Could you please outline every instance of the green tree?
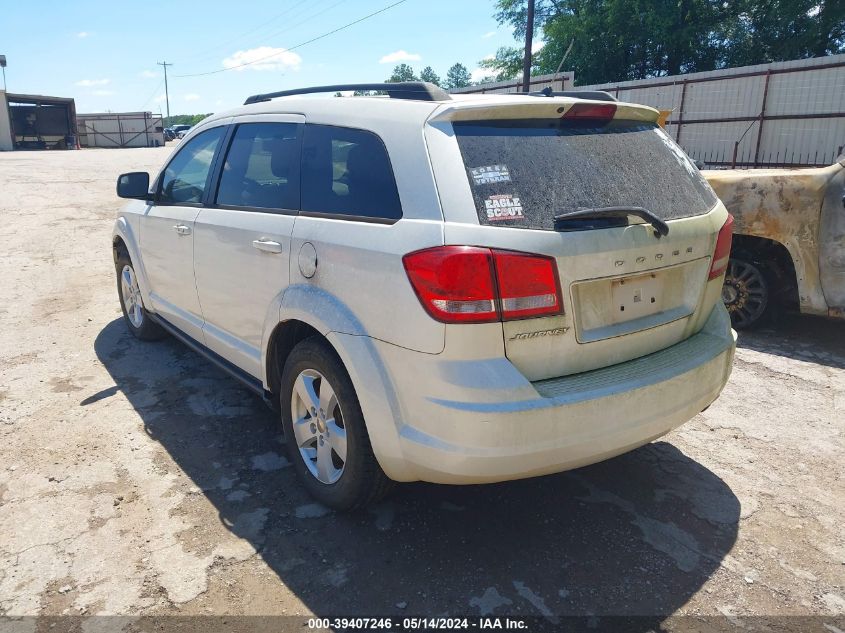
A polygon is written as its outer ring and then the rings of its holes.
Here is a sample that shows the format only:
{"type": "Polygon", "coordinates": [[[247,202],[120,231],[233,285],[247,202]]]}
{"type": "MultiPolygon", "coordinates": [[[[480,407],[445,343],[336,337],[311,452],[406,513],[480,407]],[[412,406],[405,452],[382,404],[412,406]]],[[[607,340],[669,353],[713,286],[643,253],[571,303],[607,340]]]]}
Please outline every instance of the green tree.
{"type": "Polygon", "coordinates": [[[726,59],[728,65],[743,65],[771,61],[824,56],[845,51],[845,3],[840,0],[771,0],[766,3],[744,0],[739,5],[739,18],[728,24],[724,35],[731,43],[726,59]]]}
{"type": "MultiPolygon", "coordinates": [[[[535,37],[541,37],[546,44],[533,60],[533,73],[554,73],[570,43],[574,46],[564,65],[564,70],[573,70],[579,85],[709,70],[729,66],[761,63],[845,52],[845,2],[837,0],[536,0],[535,37]]],[[[510,25],[517,40],[525,36],[527,0],[497,0],[495,16],[500,23],[510,25]]],[[[522,53],[517,47],[499,50],[494,59],[483,62],[482,66],[508,78],[518,73],[522,53]]]]}
{"type": "Polygon", "coordinates": [[[431,66],[427,66],[420,72],[420,78],[422,81],[431,83],[440,86],[441,84],[441,80],[439,76],[434,71],[431,66]]]}
{"type": "Polygon", "coordinates": [[[414,72],[413,68],[407,64],[402,63],[394,67],[392,74],[387,80],[389,82],[419,81],[414,72]]]}
{"type": "MultiPolygon", "coordinates": [[[[492,72],[494,81],[503,81],[515,78],[520,77],[523,67],[523,50],[512,47],[500,47],[497,51],[494,57],[485,59],[479,61],[479,66],[492,72]]],[[[532,60],[532,66],[536,61],[536,55],[532,60]]]]}
{"type": "Polygon", "coordinates": [[[207,117],[211,115],[211,113],[207,114],[179,115],[171,115],[168,125],[186,124],[191,126],[195,125],[207,117]]]}
{"type": "Polygon", "coordinates": [[[447,89],[461,88],[466,87],[471,85],[471,75],[466,67],[462,63],[457,63],[448,69],[446,76],[445,85],[447,89]]]}

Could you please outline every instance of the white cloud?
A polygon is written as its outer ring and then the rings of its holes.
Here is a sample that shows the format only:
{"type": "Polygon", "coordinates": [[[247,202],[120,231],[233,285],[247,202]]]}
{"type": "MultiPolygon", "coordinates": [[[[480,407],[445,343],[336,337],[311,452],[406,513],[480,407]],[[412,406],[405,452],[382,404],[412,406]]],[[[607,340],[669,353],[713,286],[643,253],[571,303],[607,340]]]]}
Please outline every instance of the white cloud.
{"type": "Polygon", "coordinates": [[[93,95],[102,96],[107,96],[112,95],[115,93],[113,91],[109,90],[98,89],[98,90],[91,91],[93,95]]]}
{"type": "Polygon", "coordinates": [[[493,73],[489,69],[483,68],[477,68],[471,72],[471,80],[475,83],[483,81],[492,81],[493,73]]]}
{"type": "Polygon", "coordinates": [[[495,31],[490,31],[486,33],[481,37],[484,39],[488,39],[497,35],[498,31],[494,30],[495,31]]]}
{"type": "Polygon", "coordinates": [[[106,85],[110,83],[110,79],[86,79],[75,82],[75,85],[83,87],[90,87],[97,86],[106,85]]]}
{"type": "Polygon", "coordinates": [[[85,31],[81,31],[83,32],[78,32],[76,35],[77,38],[83,39],[89,37],[90,33],[85,31]]]}
{"type": "Polygon", "coordinates": [[[409,53],[406,51],[401,49],[383,56],[379,61],[380,64],[384,64],[400,62],[414,61],[418,61],[422,59],[421,55],[413,53],[409,53]]]}
{"type": "Polygon", "coordinates": [[[147,70],[145,70],[140,73],[139,72],[139,77],[148,79],[160,77],[158,72],[147,70]]]}
{"type": "Polygon", "coordinates": [[[200,99],[200,95],[193,93],[188,93],[183,96],[183,100],[188,102],[192,101],[196,101],[200,99]]]}
{"type": "Polygon", "coordinates": [[[222,61],[223,67],[238,70],[283,70],[288,69],[299,70],[302,59],[299,55],[283,48],[277,48],[265,46],[236,52],[222,61]]]}
{"type": "Polygon", "coordinates": [[[546,42],[542,41],[534,41],[532,44],[532,54],[536,54],[538,52],[544,47],[546,42]]]}

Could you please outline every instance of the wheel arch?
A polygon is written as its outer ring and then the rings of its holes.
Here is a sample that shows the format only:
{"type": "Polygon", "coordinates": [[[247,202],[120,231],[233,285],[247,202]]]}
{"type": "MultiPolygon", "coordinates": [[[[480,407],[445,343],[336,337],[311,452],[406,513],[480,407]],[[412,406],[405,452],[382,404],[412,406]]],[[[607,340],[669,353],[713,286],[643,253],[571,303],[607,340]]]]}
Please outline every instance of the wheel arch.
{"type": "MultiPolygon", "coordinates": [[[[269,307],[265,319],[261,367],[264,373],[263,380],[265,387],[271,394],[278,395],[278,385],[282,367],[287,356],[294,345],[308,336],[319,335],[328,342],[330,331],[359,334],[363,333],[363,327],[347,307],[335,296],[322,289],[303,284],[294,284],[285,289],[269,307]]],[[[336,346],[328,343],[345,364],[346,360],[336,346]]]]}
{"type": "Polygon", "coordinates": [[[402,456],[399,438],[402,414],[393,382],[381,357],[364,327],[346,305],[337,298],[321,289],[302,284],[289,286],[280,298],[279,319],[273,329],[269,328],[263,355],[264,385],[268,392],[268,400],[278,407],[281,374],[285,360],[295,344],[310,336],[319,336],[337,356],[350,378],[360,403],[376,459],[390,478],[399,481],[409,481],[418,478],[410,472],[402,456]]]}
{"type": "Polygon", "coordinates": [[[135,270],[142,296],[145,306],[151,306],[150,289],[144,265],[140,255],[139,246],[135,231],[131,222],[121,214],[116,220],[112,234],[112,254],[115,265],[118,257],[123,252],[128,256],[135,270]]]}
{"type": "Polygon", "coordinates": [[[277,324],[269,337],[267,348],[265,364],[266,388],[271,393],[274,406],[278,405],[278,397],[280,393],[281,377],[284,365],[294,347],[301,341],[315,336],[321,339],[333,349],[334,348],[325,336],[311,324],[298,319],[290,319],[277,324]]]}
{"type": "Polygon", "coordinates": [[[785,302],[798,304],[799,300],[798,296],[800,280],[796,270],[795,256],[788,245],[772,239],[742,234],[738,234],[733,237],[731,256],[738,259],[749,257],[752,263],[759,265],[763,268],[771,288],[771,295],[781,302],[785,302]]]}

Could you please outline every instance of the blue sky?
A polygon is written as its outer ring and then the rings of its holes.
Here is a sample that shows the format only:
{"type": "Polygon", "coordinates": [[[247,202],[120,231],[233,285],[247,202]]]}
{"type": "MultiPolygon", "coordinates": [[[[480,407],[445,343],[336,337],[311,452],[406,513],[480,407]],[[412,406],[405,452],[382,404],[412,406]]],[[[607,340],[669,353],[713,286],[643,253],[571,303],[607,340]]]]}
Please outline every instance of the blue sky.
{"type": "Polygon", "coordinates": [[[40,21],[31,4],[16,2],[4,6],[0,30],[0,53],[8,56],[7,79],[9,92],[75,97],[78,112],[165,110],[161,68],[155,62],[166,60],[175,64],[168,69],[171,114],[204,113],[239,105],[249,94],[319,84],[385,80],[396,63],[409,63],[418,71],[430,64],[442,78],[450,65],[460,62],[473,72],[479,60],[494,53],[499,46],[514,44],[510,30],[498,26],[493,17],[495,0],[409,0],[359,24],[292,51],[285,50],[393,4],[396,0],[248,0],[241,3],[211,0],[202,3],[147,0],[143,2],[81,1],[49,2],[50,28],[29,28],[40,21]],[[179,76],[214,71],[271,56],[262,62],[204,76],[186,77],[179,76]]]}

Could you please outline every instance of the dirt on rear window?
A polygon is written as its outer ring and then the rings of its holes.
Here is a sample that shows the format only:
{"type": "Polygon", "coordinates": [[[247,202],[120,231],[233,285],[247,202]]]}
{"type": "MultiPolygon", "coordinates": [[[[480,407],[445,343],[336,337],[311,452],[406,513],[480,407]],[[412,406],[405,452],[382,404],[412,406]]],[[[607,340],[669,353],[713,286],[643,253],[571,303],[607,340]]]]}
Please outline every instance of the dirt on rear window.
{"type": "Polygon", "coordinates": [[[665,221],[707,213],[718,202],[715,194],[687,156],[658,125],[620,120],[606,122],[571,122],[556,120],[502,120],[455,122],[454,128],[473,194],[480,224],[554,230],[556,215],[585,208],[620,206],[644,207],[665,221]]]}

